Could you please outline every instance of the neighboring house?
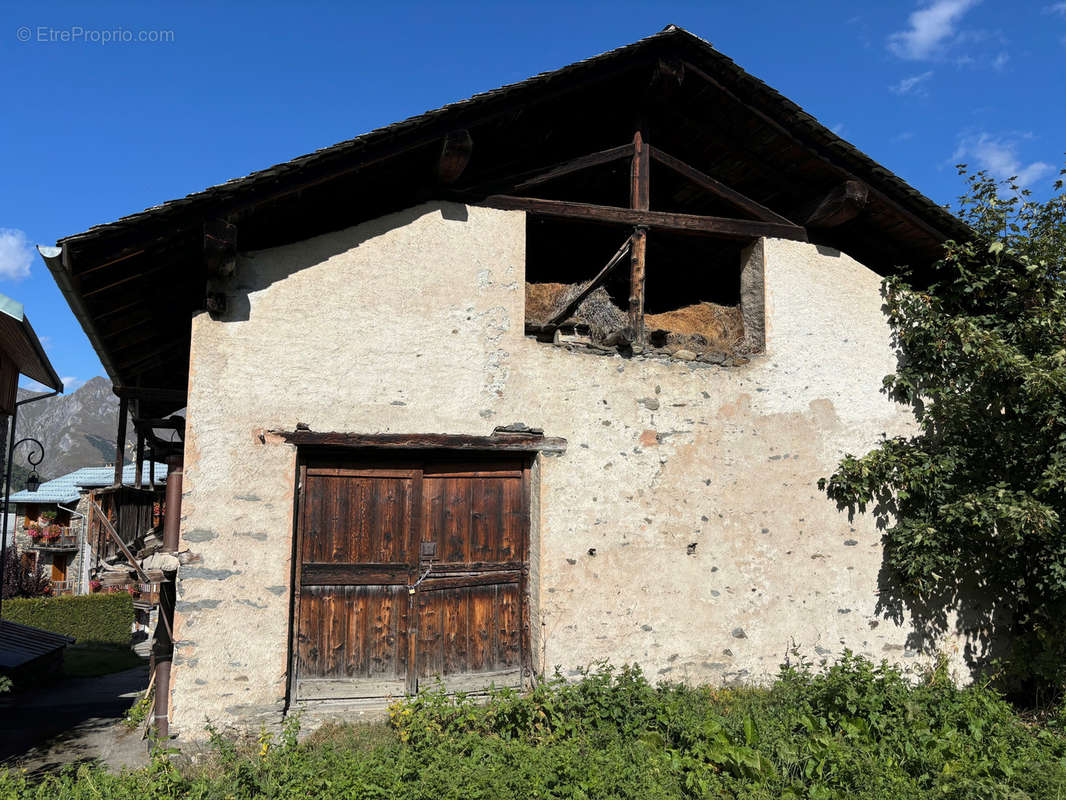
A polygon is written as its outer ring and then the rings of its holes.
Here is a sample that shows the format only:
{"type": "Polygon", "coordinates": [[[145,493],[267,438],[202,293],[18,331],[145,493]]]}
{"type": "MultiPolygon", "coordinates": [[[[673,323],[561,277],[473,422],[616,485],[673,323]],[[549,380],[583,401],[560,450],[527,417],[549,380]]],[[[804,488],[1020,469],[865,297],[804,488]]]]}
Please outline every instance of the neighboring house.
{"type": "Polygon", "coordinates": [[[766,680],[792,648],[817,661],[851,650],[906,664],[925,664],[942,648],[965,679],[965,648],[985,644],[961,628],[929,640],[909,613],[879,605],[881,546],[873,518],[842,514],[815,486],[845,452],[862,453],[882,436],[913,431],[912,417],[880,391],[896,362],[879,294],[880,278],[904,263],[922,270],[937,259],[943,240],[969,235],[964,225],[701,40],[673,26],[635,44],[444,108],[65,239],[42,252],[142,433],[187,405],[183,447],[170,459],[181,535],[172,683],[157,682],[176,730],[200,736],[203,723],[275,721],[293,705],[390,696],[442,681],[453,690],[522,683],[558,667],[568,677],[597,659],[640,664],[650,677],[723,683],[766,680]]]}
{"type": "MultiPolygon", "coordinates": [[[[62,392],[63,385],[30,323],[22,304],[0,293],[0,477],[8,474],[10,465],[7,461],[15,447],[15,426],[12,422],[20,405],[33,400],[18,401],[18,383],[21,375],[35,380],[54,393],[62,392]]],[[[18,680],[21,675],[40,675],[42,671],[55,669],[61,664],[65,648],[73,639],[0,618],[0,673],[18,680]]],[[[0,578],[7,565],[8,548],[14,545],[13,537],[9,537],[9,503],[3,503],[0,528],[0,578]]],[[[32,452],[33,464],[39,463],[44,453],[32,452]]],[[[4,498],[6,491],[5,481],[0,479],[0,498],[4,498]]],[[[2,617],[2,593],[0,593],[0,617],[2,617]]]]}
{"type": "MultiPolygon", "coordinates": [[[[143,489],[135,489],[136,464],[124,466],[121,487],[113,487],[114,466],[82,468],[41,484],[35,492],[25,490],[11,494],[9,502],[16,515],[16,545],[21,559],[45,573],[50,578],[55,595],[88,593],[101,559],[114,552],[113,542],[101,527],[87,524],[92,516],[91,503],[96,502],[106,514],[114,506],[106,500],[117,492],[142,494],[147,512],[132,520],[125,537],[128,543],[150,532],[153,527],[152,508],[160,499],[159,493],[148,488],[152,464],[143,465],[143,489]]],[[[165,480],[166,465],[155,464],[155,478],[157,491],[165,480]]],[[[115,522],[116,514],[112,511],[110,515],[115,522]]]]}

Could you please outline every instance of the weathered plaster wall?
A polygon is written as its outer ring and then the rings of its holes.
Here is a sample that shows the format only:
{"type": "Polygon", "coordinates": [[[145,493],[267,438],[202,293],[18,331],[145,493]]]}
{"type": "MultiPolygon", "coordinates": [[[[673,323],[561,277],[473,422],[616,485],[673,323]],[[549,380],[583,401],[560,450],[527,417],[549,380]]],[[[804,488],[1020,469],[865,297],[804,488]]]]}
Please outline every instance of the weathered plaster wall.
{"type": "Polygon", "coordinates": [[[863,452],[882,434],[909,430],[909,416],[880,395],[881,378],[894,367],[878,289],[879,278],[845,255],[803,244],[773,240],[764,242],[767,353],[738,368],[595,355],[540,344],[523,336],[524,215],[518,212],[430,204],[314,240],[241,257],[228,320],[194,318],[182,541],[203,560],[181,569],[173,714],[176,730],[196,736],[206,716],[218,721],[275,721],[283,707],[286,682],[295,450],[259,432],[306,423],[315,431],[489,434],[495,425],[519,421],[570,441],[566,455],[539,459],[534,506],[536,664],[570,672],[595,659],[641,663],[651,676],[714,682],[759,680],[773,673],[793,643],[812,658],[836,656],[843,647],[909,664],[924,657],[908,647],[909,629],[877,613],[880,546],[871,519],[850,522],[815,487],[844,451],[863,452]]]}

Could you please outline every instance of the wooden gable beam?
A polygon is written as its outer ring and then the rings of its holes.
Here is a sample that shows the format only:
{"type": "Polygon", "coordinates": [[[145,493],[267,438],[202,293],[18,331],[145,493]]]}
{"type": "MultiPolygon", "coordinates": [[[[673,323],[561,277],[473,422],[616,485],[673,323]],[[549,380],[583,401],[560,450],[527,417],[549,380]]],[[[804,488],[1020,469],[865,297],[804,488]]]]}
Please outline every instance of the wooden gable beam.
{"type": "Polygon", "coordinates": [[[869,200],[869,189],[864,183],[854,180],[847,180],[835,187],[824,197],[807,217],[806,225],[810,227],[825,228],[836,227],[858,216],[867,205],[869,200]]]}
{"type": "MultiPolygon", "coordinates": [[[[633,338],[633,344],[637,352],[643,349],[644,337],[645,274],[647,240],[647,225],[635,225],[631,240],[630,253],[631,263],[629,309],[629,325],[633,338]]],[[[631,162],[630,209],[646,213],[650,208],[650,147],[643,140],[642,131],[638,129],[633,136],[633,154],[631,162]]]]}
{"type": "Polygon", "coordinates": [[[763,221],[789,225],[795,225],[792,221],[766,207],[754,200],[671,155],[655,147],[649,147],[651,158],[691,181],[702,188],[763,221]]]}
{"type": "Polygon", "coordinates": [[[596,289],[615,266],[620,262],[631,247],[633,236],[626,239],[614,255],[600,271],[585,287],[580,293],[576,296],[558,313],[543,326],[546,329],[553,329],[568,318],[592,292],[596,289]]]}
{"type": "Polygon", "coordinates": [[[217,219],[208,219],[203,223],[203,243],[205,262],[209,276],[223,278],[231,276],[236,268],[237,242],[237,227],[225,220],[217,219]]]}
{"type": "Polygon", "coordinates": [[[617,224],[725,238],[748,240],[763,237],[808,241],[805,229],[790,223],[786,224],[756,220],[742,220],[719,217],[630,209],[574,202],[503,195],[490,195],[480,205],[506,210],[519,210],[546,216],[582,220],[607,224],[617,224]]]}
{"type": "Polygon", "coordinates": [[[533,170],[527,170],[512,176],[505,176],[484,181],[476,185],[456,189],[453,197],[460,202],[469,202],[471,198],[480,198],[503,190],[519,192],[585,169],[629,158],[633,153],[632,144],[625,144],[560,162],[533,170]]]}
{"type": "Polygon", "coordinates": [[[548,167],[522,180],[514,186],[514,191],[521,191],[563,176],[592,167],[630,157],[633,152],[633,144],[626,144],[575,158],[548,167]]]}
{"type": "Polygon", "coordinates": [[[455,182],[462,174],[466,168],[472,155],[473,142],[471,134],[466,129],[451,132],[445,136],[436,167],[436,177],[441,184],[450,184],[455,182]]]}
{"type": "MultiPolygon", "coordinates": [[[[805,149],[814,153],[818,160],[826,164],[847,180],[851,178],[850,173],[842,166],[838,164],[824,152],[824,147],[805,140],[788,129],[781,123],[764,112],[747,102],[713,76],[686,60],[684,64],[687,73],[691,73],[714,87],[733,102],[748,110],[778,134],[805,149]]],[[[868,187],[868,195],[906,218],[911,223],[939,243],[944,241],[947,235],[928,222],[915,212],[906,209],[900,203],[873,187],[868,187]]]]}

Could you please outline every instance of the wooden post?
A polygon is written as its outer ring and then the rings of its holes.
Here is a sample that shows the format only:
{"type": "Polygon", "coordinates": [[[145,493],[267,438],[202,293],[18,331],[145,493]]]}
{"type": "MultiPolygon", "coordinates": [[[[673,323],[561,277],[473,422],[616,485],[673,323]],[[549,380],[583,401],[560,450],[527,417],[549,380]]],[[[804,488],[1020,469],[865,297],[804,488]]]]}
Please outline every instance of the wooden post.
{"type": "MultiPolygon", "coordinates": [[[[647,229],[643,227],[635,227],[630,247],[631,269],[629,308],[629,321],[633,336],[633,348],[635,352],[642,352],[644,345],[644,301],[645,261],[647,229]]],[[[634,149],[631,165],[631,190],[630,205],[633,210],[648,211],[650,207],[649,147],[644,143],[642,134],[639,130],[635,132],[633,141],[634,149]]]]}
{"type": "Polygon", "coordinates": [[[143,478],[144,450],[144,433],[138,429],[137,436],[136,464],[135,481],[135,487],[138,489],[142,488],[143,478]]]}
{"type": "Polygon", "coordinates": [[[125,396],[120,399],[118,426],[116,444],[114,475],[114,485],[118,486],[122,484],[122,479],[124,463],[124,452],[126,436],[128,411],[128,401],[125,396]]]}
{"type": "Polygon", "coordinates": [[[646,228],[638,227],[634,229],[631,241],[631,289],[629,301],[629,313],[630,327],[633,333],[633,341],[632,345],[635,352],[639,352],[643,350],[645,336],[644,325],[644,302],[645,260],[647,233],[646,228]]]}
{"type": "MultiPolygon", "coordinates": [[[[159,623],[156,627],[153,647],[156,681],[154,704],[156,733],[159,739],[169,738],[170,710],[170,681],[174,647],[173,632],[176,595],[176,571],[165,571],[159,589],[159,623]]],[[[179,544],[183,476],[183,455],[179,453],[167,457],[168,469],[164,512],[163,553],[177,553],[179,544]]]]}
{"type": "Polygon", "coordinates": [[[639,129],[634,135],[633,144],[634,149],[631,164],[631,199],[630,207],[637,210],[650,210],[649,155],[649,149],[645,144],[641,133],[639,129]]]}

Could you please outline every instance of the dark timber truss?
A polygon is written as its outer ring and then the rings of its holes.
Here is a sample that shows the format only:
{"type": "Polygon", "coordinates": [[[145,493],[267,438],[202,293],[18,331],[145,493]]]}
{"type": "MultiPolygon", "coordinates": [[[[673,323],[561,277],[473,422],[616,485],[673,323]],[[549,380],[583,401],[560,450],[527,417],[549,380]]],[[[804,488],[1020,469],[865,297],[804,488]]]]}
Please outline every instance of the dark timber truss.
{"type": "Polygon", "coordinates": [[[657,230],[742,240],[770,237],[808,241],[806,229],[677,158],[646,143],[641,130],[637,130],[630,145],[619,146],[553,165],[518,183],[515,190],[531,189],[552,180],[599,165],[626,158],[630,160],[629,204],[627,208],[524,196],[496,194],[487,197],[482,204],[493,208],[520,210],[539,215],[598,223],[631,226],[631,232],[615,255],[569,304],[544,326],[533,326],[536,333],[548,333],[568,317],[589,294],[604,281],[627,251],[630,256],[629,326],[635,351],[644,347],[644,295],[648,230],[657,230]],[[710,194],[754,218],[750,219],[665,212],[650,209],[651,160],[668,168],[710,194]]]}
{"type": "Polygon", "coordinates": [[[429,202],[484,203],[544,217],[585,220],[625,228],[632,282],[629,313],[639,319],[647,239],[664,232],[734,240],[768,236],[801,239],[842,250],[872,268],[888,273],[903,264],[920,269],[938,257],[943,240],[969,236],[967,227],[702,40],[673,25],[654,35],[598,56],[422,114],[341,143],[63,239],[42,254],[115,385],[121,387],[136,418],[161,418],[183,407],[187,387],[192,315],[204,311],[228,320],[239,271],[238,253],[290,244],[429,202]],[[629,202],[619,202],[616,162],[630,160],[629,202]],[[657,167],[654,193],[649,178],[652,161],[657,167]],[[579,192],[550,191],[578,184],[579,192]]]}

